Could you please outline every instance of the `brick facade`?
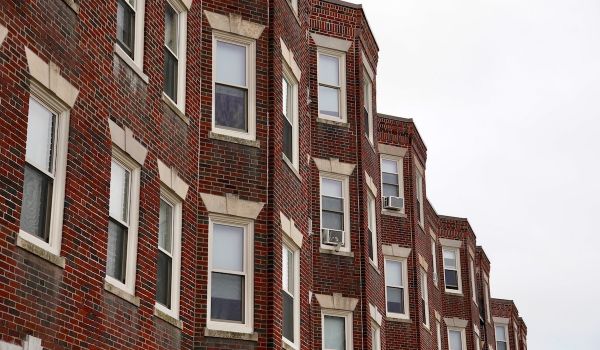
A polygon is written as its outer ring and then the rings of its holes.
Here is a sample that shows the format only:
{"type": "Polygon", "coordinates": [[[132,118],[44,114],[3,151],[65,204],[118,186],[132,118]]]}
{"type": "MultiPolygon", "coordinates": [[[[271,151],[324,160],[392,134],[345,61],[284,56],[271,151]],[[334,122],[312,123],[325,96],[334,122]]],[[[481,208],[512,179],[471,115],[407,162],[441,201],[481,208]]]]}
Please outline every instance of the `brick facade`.
{"type": "Polygon", "coordinates": [[[483,282],[489,286],[490,264],[467,220],[439,215],[426,198],[426,149],[413,120],[376,113],[376,74],[379,48],[361,6],[337,0],[298,0],[297,11],[288,0],[254,1],[216,0],[187,0],[187,44],[185,113],[165,101],[164,9],[167,0],[145,0],[143,67],[139,73],[116,52],[117,2],[96,0],[8,0],[0,3],[0,257],[0,349],[37,348],[40,340],[42,349],[286,349],[291,347],[283,343],[282,248],[289,230],[300,232],[299,269],[300,349],[323,348],[322,311],[342,310],[351,316],[352,349],[373,349],[373,327],[380,326],[380,349],[438,350],[437,324],[441,330],[442,349],[449,349],[447,327],[464,323],[466,349],[475,350],[476,336],[495,348],[493,317],[511,318],[511,348],[518,328],[520,349],[526,349],[526,326],[512,302],[491,298],[491,317],[487,323],[483,282]],[[72,87],[74,104],[68,108],[68,143],[61,241],[56,255],[22,241],[20,234],[30,102],[37,76],[27,49],[46,63],[50,82],[40,89],[60,100],[65,85],[53,83],[58,75],[72,87]],[[217,205],[215,197],[226,203],[253,203],[261,209],[253,219],[252,332],[247,334],[209,329],[210,221],[215,214],[234,209],[217,205]],[[255,40],[256,54],[255,94],[256,136],[250,142],[213,133],[213,34],[222,31],[238,32],[245,22],[264,29],[255,40]],[[126,297],[105,286],[112,156],[115,147],[132,147],[145,151],[141,166],[134,296],[126,297]],[[182,203],[180,306],[177,320],[157,315],[155,307],[160,199],[165,182],[161,163],[173,171],[173,178],[190,186],[182,203]],[[321,243],[321,164],[348,166],[349,252],[324,249],[321,243]],[[345,46],[345,122],[330,122],[319,117],[318,49],[326,41],[345,46]],[[381,200],[375,200],[376,257],[369,259],[368,197],[380,199],[382,190],[381,159],[384,150],[400,153],[402,211],[384,210],[381,200]],[[281,81],[290,56],[298,68],[298,170],[284,156],[284,119],[281,81]],[[407,319],[388,317],[386,310],[385,261],[391,247],[411,249],[406,259],[407,319]],[[458,242],[461,294],[445,292],[443,242],[458,242]],[[366,137],[363,85],[373,72],[372,114],[373,142],[366,137]],[[228,28],[216,27],[210,15],[228,19],[228,28]],[[416,172],[423,174],[422,199],[417,197],[416,172]],[[424,317],[421,296],[426,287],[429,314],[424,317]],[[125,134],[122,146],[114,140],[119,129],[125,134]]]}

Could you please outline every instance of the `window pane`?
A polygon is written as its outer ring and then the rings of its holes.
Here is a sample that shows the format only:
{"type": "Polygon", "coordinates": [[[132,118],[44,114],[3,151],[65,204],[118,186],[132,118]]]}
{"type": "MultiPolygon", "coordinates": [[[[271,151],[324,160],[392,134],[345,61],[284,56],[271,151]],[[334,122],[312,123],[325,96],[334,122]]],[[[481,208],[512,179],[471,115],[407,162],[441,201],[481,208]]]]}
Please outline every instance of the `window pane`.
{"type": "Polygon", "coordinates": [[[319,72],[319,83],[335,86],[340,86],[339,71],[339,58],[337,57],[321,54],[319,56],[319,64],[318,68],[319,72]]]}
{"type": "Polygon", "coordinates": [[[239,88],[230,87],[224,85],[216,84],[215,107],[216,125],[227,128],[247,131],[247,90],[239,88]]]}
{"type": "Polygon", "coordinates": [[[159,250],[158,255],[157,270],[158,268],[157,279],[157,283],[156,300],[163,305],[169,308],[171,307],[171,300],[172,262],[172,258],[163,252],[159,250]]]}
{"type": "Polygon", "coordinates": [[[397,161],[382,159],[381,164],[381,168],[382,172],[397,174],[398,172],[398,165],[397,161]]]}
{"type": "Polygon", "coordinates": [[[289,85],[285,78],[283,79],[282,80],[282,112],[286,118],[290,119],[291,117],[289,111],[289,85]]]}
{"type": "Polygon", "coordinates": [[[389,185],[384,183],[383,186],[383,196],[386,197],[392,196],[394,197],[398,197],[399,195],[399,186],[395,185],[389,185]]]}
{"type": "Polygon", "coordinates": [[[246,85],[246,46],[233,44],[221,41],[217,41],[216,67],[216,78],[219,83],[234,85],[245,87],[246,85]]]}
{"type": "Polygon", "coordinates": [[[343,199],[339,198],[335,198],[324,196],[323,197],[323,209],[328,211],[332,211],[340,213],[343,213],[343,199]]]}
{"type": "Polygon", "coordinates": [[[497,344],[496,349],[497,350],[507,350],[507,343],[505,342],[501,342],[499,341],[495,344],[497,344]]]}
{"type": "Polygon", "coordinates": [[[285,155],[288,159],[289,160],[293,161],[293,127],[289,120],[287,118],[284,120],[283,139],[283,151],[285,155]]]}
{"type": "Polygon", "coordinates": [[[373,239],[373,235],[371,230],[369,229],[367,233],[368,235],[368,245],[369,253],[369,257],[372,261],[376,260],[374,258],[373,239]]]}
{"type": "Polygon", "coordinates": [[[107,275],[112,277],[124,283],[125,279],[126,253],[127,247],[127,238],[128,234],[127,229],[113,220],[109,220],[108,239],[107,262],[107,275]]]}
{"type": "Polygon", "coordinates": [[[403,286],[403,274],[402,263],[398,261],[386,260],[385,263],[385,275],[386,285],[391,286],[403,286]]]}
{"type": "Polygon", "coordinates": [[[172,254],[172,246],[173,224],[173,207],[162,199],[160,201],[159,230],[159,246],[167,252],[172,254]]]}
{"type": "Polygon", "coordinates": [[[294,303],[293,299],[286,291],[282,292],[283,314],[283,336],[292,342],[294,342],[294,303]]]}
{"type": "Polygon", "coordinates": [[[323,219],[322,227],[325,228],[336,230],[343,230],[344,228],[344,223],[343,225],[344,218],[343,214],[326,211],[322,211],[322,221],[323,219]]]}
{"type": "Polygon", "coordinates": [[[323,196],[335,197],[342,198],[343,196],[343,182],[339,180],[335,180],[326,178],[322,178],[321,183],[322,189],[321,187],[321,192],[323,196]]]}
{"type": "Polygon", "coordinates": [[[130,174],[128,170],[113,160],[111,164],[110,202],[109,207],[110,216],[126,223],[128,223],[129,189],[129,178],[130,174]]]}
{"type": "Polygon", "coordinates": [[[240,272],[244,272],[244,229],[241,227],[231,226],[219,224],[213,224],[213,231],[212,264],[214,269],[240,272]]]}
{"type": "Polygon", "coordinates": [[[170,49],[165,48],[165,72],[164,70],[165,78],[165,82],[164,91],[169,97],[173,101],[177,104],[177,95],[178,73],[178,61],[176,57],[168,50],[170,49]]]}
{"type": "Polygon", "coordinates": [[[447,270],[446,268],[445,273],[445,280],[446,288],[451,289],[458,289],[458,276],[457,271],[453,270],[447,270]]]}
{"type": "Polygon", "coordinates": [[[401,288],[386,287],[387,293],[387,311],[393,313],[405,314],[404,303],[404,297],[403,295],[405,289],[401,288]]]}
{"type": "Polygon", "coordinates": [[[134,54],[135,13],[131,7],[122,0],[118,0],[117,19],[117,41],[119,45],[129,56],[133,58],[134,54]]]}
{"type": "Polygon", "coordinates": [[[24,231],[37,237],[47,242],[49,238],[49,223],[51,214],[53,181],[49,177],[33,167],[25,163],[24,172],[23,199],[21,210],[20,223],[20,228],[24,231]]]}
{"type": "Polygon", "coordinates": [[[324,348],[334,350],[346,350],[345,322],[345,318],[341,317],[328,316],[324,316],[324,331],[323,329],[324,337],[324,348]]]}
{"type": "Polygon", "coordinates": [[[500,326],[496,326],[495,328],[496,338],[497,341],[505,341],[505,331],[504,327],[500,326]]]}
{"type": "Polygon", "coordinates": [[[244,306],[244,277],[240,276],[217,273],[213,272],[211,283],[211,319],[231,321],[244,322],[244,314],[243,310],[244,306]]]}
{"type": "Polygon", "coordinates": [[[324,86],[319,86],[319,113],[325,115],[340,118],[340,90],[337,88],[332,88],[324,86]]]}
{"type": "Polygon", "coordinates": [[[451,268],[456,269],[457,265],[456,258],[456,252],[453,250],[446,250],[446,248],[443,252],[444,262],[445,266],[451,268]]]}
{"type": "Polygon", "coordinates": [[[55,115],[36,101],[35,99],[29,99],[29,111],[27,131],[26,158],[28,162],[45,171],[53,173],[53,152],[55,145],[54,135],[55,133],[55,115]]]}
{"type": "Polygon", "coordinates": [[[384,173],[386,172],[382,173],[383,181],[385,184],[398,185],[399,183],[399,181],[398,174],[394,173],[384,173]]]}
{"type": "Polygon", "coordinates": [[[456,331],[450,330],[449,333],[450,350],[462,350],[462,344],[461,333],[460,331],[456,331]]]}
{"type": "Polygon", "coordinates": [[[165,46],[168,47],[175,56],[178,56],[178,14],[168,3],[165,8],[165,46]]]}
{"type": "Polygon", "coordinates": [[[291,250],[284,246],[282,257],[283,258],[282,263],[282,285],[283,289],[293,296],[294,295],[295,285],[294,280],[295,276],[294,267],[295,263],[294,254],[291,250]]]}

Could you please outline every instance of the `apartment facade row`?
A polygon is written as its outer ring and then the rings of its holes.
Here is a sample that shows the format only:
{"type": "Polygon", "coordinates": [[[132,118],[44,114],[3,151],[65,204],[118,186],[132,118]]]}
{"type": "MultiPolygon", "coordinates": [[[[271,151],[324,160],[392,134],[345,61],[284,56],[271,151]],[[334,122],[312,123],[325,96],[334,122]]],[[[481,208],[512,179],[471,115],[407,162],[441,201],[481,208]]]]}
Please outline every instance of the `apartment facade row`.
{"type": "Polygon", "coordinates": [[[0,103],[2,107],[0,153],[0,349],[419,349],[435,350],[525,349],[526,324],[510,309],[490,297],[490,263],[466,219],[437,215],[426,196],[426,148],[412,120],[377,113],[376,100],[378,46],[361,6],[335,0],[208,1],[192,0],[37,0],[0,3],[0,103]]]}

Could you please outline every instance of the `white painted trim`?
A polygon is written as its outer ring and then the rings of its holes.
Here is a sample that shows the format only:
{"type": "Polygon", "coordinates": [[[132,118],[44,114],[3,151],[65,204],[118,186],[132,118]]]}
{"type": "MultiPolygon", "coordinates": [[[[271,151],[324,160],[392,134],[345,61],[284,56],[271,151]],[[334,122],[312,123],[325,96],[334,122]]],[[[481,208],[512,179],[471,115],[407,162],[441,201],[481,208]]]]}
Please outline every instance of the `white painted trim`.
{"type": "Polygon", "coordinates": [[[472,299],[475,305],[478,305],[477,298],[477,290],[476,286],[475,273],[474,260],[471,256],[469,259],[469,268],[471,284],[471,289],[472,299]]]}
{"type": "Polygon", "coordinates": [[[450,332],[452,331],[459,332],[461,337],[462,345],[462,350],[467,350],[466,339],[466,332],[465,328],[453,327],[447,327],[448,344],[449,350],[460,350],[458,349],[454,349],[450,348],[450,332]]]}
{"type": "Polygon", "coordinates": [[[438,287],[439,283],[439,278],[438,263],[437,259],[438,257],[436,240],[432,230],[429,231],[432,235],[431,241],[432,263],[432,273],[434,286],[438,287]]]}
{"type": "Polygon", "coordinates": [[[368,115],[368,123],[367,138],[370,144],[374,146],[374,134],[375,125],[374,127],[373,98],[373,79],[369,73],[367,68],[365,68],[365,74],[363,74],[363,99],[365,99],[363,102],[363,107],[366,107],[368,115]]]}
{"type": "Polygon", "coordinates": [[[320,172],[319,177],[319,197],[320,205],[319,209],[320,221],[320,227],[319,231],[320,241],[320,248],[324,250],[332,250],[337,251],[336,247],[323,244],[322,230],[323,228],[323,205],[322,200],[323,196],[322,189],[322,180],[323,178],[341,181],[342,183],[344,207],[344,226],[345,244],[339,248],[339,251],[344,252],[351,252],[351,239],[350,200],[349,176],[326,172],[320,172]]]}
{"type": "Polygon", "coordinates": [[[345,319],[345,327],[344,327],[346,339],[346,350],[350,350],[354,348],[353,345],[353,313],[350,311],[342,311],[338,310],[322,309],[321,315],[321,319],[322,349],[327,350],[325,347],[325,316],[329,316],[340,317],[345,319]]]}
{"type": "Polygon", "coordinates": [[[259,39],[265,27],[264,25],[248,21],[242,19],[241,15],[232,13],[225,15],[212,12],[205,10],[204,13],[213,31],[218,30],[226,33],[230,33],[244,37],[254,39],[259,39]]]}
{"type": "MultiPolygon", "coordinates": [[[[396,319],[406,320],[410,319],[409,291],[408,278],[408,263],[407,258],[394,257],[390,256],[386,256],[384,262],[384,277],[386,272],[386,261],[391,261],[400,262],[402,265],[402,283],[404,302],[404,313],[399,313],[389,312],[387,309],[387,302],[388,298],[387,293],[387,281],[385,281],[385,293],[386,313],[386,317],[396,319]]],[[[397,288],[399,286],[391,286],[397,288]]]]}
{"type": "MultiPolygon", "coordinates": [[[[292,91],[291,97],[292,123],[292,159],[288,159],[296,172],[299,172],[299,118],[299,79],[293,72],[292,68],[284,62],[283,67],[283,78],[288,84],[292,91]]],[[[287,156],[283,153],[283,157],[287,158],[287,156]]]]}
{"type": "Polygon", "coordinates": [[[486,319],[488,323],[491,323],[491,317],[490,298],[490,292],[489,283],[486,279],[486,281],[484,281],[483,289],[485,306],[486,310],[486,319]]]}
{"type": "MultiPolygon", "coordinates": [[[[344,124],[348,123],[347,115],[346,74],[346,53],[338,50],[322,47],[317,47],[317,85],[320,86],[319,78],[320,62],[320,55],[325,55],[334,57],[338,57],[339,63],[338,70],[339,68],[339,86],[340,94],[339,109],[340,117],[338,118],[322,114],[320,114],[320,108],[318,109],[319,113],[319,118],[326,120],[344,124]]],[[[317,98],[317,102],[319,102],[319,98],[317,98]]]]}
{"type": "Polygon", "coordinates": [[[177,39],[178,53],[177,58],[178,62],[177,83],[177,102],[171,100],[169,96],[165,94],[163,95],[167,98],[185,115],[186,105],[186,83],[187,49],[187,19],[188,11],[193,0],[166,0],[178,14],[178,32],[179,36],[177,39]]]}
{"type": "Polygon", "coordinates": [[[378,241],[377,226],[376,203],[375,196],[368,192],[367,198],[368,221],[367,221],[371,235],[372,247],[373,251],[369,253],[373,255],[373,259],[369,258],[373,265],[377,268],[378,264],[378,241]]]}
{"type": "Polygon", "coordinates": [[[421,270],[421,298],[422,298],[424,302],[425,312],[425,319],[423,323],[425,327],[425,328],[429,329],[430,327],[430,314],[428,290],[427,275],[428,277],[427,271],[428,270],[425,269],[421,270]]]}
{"type": "Polygon", "coordinates": [[[309,33],[314,42],[316,46],[333,50],[344,52],[348,52],[353,42],[350,41],[328,36],[323,35],[315,33],[309,33]]]}
{"type": "Polygon", "coordinates": [[[442,343],[441,330],[441,326],[439,318],[438,319],[436,322],[436,328],[437,344],[437,348],[438,350],[442,350],[442,343]]]}
{"type": "MultiPolygon", "coordinates": [[[[424,205],[424,201],[425,197],[424,193],[425,189],[425,180],[424,173],[421,167],[417,166],[416,168],[415,181],[415,194],[419,202],[420,206],[415,210],[419,210],[419,216],[420,220],[418,222],[419,226],[424,229],[425,220],[424,205]]],[[[414,163],[418,165],[418,161],[414,163]]]]}
{"type": "MultiPolygon", "coordinates": [[[[294,265],[294,288],[293,303],[294,335],[294,342],[291,342],[282,335],[282,342],[293,349],[300,349],[301,337],[300,322],[301,322],[300,313],[300,248],[288,238],[284,237],[282,246],[289,250],[293,253],[294,265]]],[[[283,255],[283,248],[282,250],[281,249],[283,255]]]]}

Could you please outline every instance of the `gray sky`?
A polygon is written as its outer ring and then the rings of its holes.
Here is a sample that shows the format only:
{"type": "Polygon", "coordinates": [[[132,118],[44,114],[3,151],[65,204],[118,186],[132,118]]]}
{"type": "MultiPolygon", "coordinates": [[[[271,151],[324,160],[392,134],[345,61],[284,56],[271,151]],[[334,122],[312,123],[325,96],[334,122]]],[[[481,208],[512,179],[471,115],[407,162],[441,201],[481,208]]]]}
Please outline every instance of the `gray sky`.
{"type": "Polygon", "coordinates": [[[414,119],[428,148],[427,193],[438,213],[468,218],[492,263],[491,285],[493,297],[513,299],[527,323],[529,348],[549,350],[597,350],[600,327],[600,232],[597,219],[600,215],[600,0],[351,0],[363,4],[381,50],[378,72],[378,111],[414,119]]]}

